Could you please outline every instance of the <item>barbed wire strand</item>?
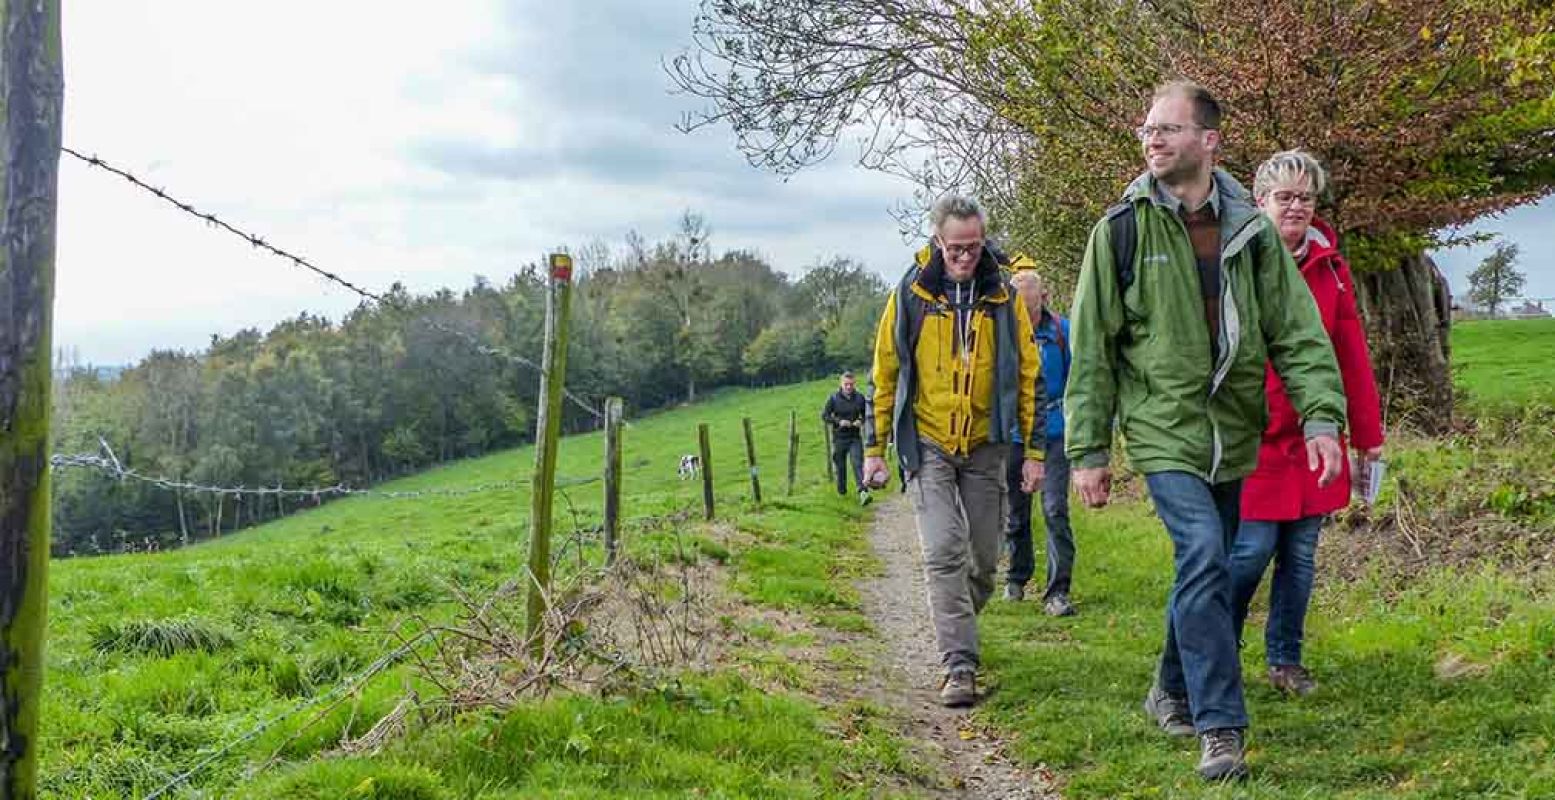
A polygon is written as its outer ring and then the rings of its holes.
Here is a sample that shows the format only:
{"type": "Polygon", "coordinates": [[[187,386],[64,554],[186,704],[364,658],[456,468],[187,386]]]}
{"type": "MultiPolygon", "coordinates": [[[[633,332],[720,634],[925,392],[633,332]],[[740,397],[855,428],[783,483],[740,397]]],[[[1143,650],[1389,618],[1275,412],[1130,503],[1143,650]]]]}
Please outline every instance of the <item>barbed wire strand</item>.
{"type": "MultiPolygon", "coordinates": [[[[134,481],[167,490],[227,496],[273,496],[311,498],[317,501],[330,497],[372,497],[386,499],[417,499],[429,497],[456,497],[496,491],[525,489],[531,484],[524,480],[493,482],[451,489],[399,490],[358,489],[342,484],[304,488],[228,486],[219,486],[144,474],[122,465],[114,459],[94,454],[56,454],[50,458],[54,468],[87,468],[94,469],[120,481],[134,481]]],[[[600,482],[601,476],[556,478],[557,488],[567,488],[600,482]]]]}
{"type": "MultiPolygon", "coordinates": [[[[126,169],[114,165],[95,155],[87,156],[67,146],[61,146],[61,151],[91,167],[113,174],[181,211],[240,238],[254,247],[278,257],[342,287],[367,300],[382,305],[389,305],[387,295],[374,292],[356,284],[336,273],[321,267],[304,257],[273,244],[261,236],[241,229],[210,212],[199,210],[191,204],[175,197],[162,188],[141,179],[126,169]]],[[[423,323],[436,330],[453,336],[474,347],[483,354],[543,372],[543,367],[535,361],[480,341],[472,335],[430,319],[423,319],[423,323]]],[[[603,412],[564,387],[564,395],[580,408],[600,419],[604,418],[603,412]]]]}
{"type": "Polygon", "coordinates": [[[237,747],[250,741],[276,725],[322,702],[341,696],[395,663],[409,653],[424,640],[433,636],[433,630],[424,630],[397,647],[380,657],[367,667],[338,684],[328,692],[308,699],[277,715],[263,721],[243,734],[231,740],[206,756],[190,768],[145,797],[144,800],[156,800],[184,783],[208,766],[237,747]]]}

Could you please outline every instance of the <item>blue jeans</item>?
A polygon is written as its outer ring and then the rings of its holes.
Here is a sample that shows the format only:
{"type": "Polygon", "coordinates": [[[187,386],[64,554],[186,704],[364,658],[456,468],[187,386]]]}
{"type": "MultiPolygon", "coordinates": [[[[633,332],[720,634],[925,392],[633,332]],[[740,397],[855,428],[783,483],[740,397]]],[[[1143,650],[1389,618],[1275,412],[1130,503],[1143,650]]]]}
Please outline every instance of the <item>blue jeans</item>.
{"type": "MultiPolygon", "coordinates": [[[[1070,466],[1064,453],[1064,441],[1062,436],[1048,439],[1045,445],[1044,478],[1040,494],[1047,541],[1047,572],[1044,599],[1069,594],[1075,556],[1075,544],[1069,517],[1068,497],[1070,480],[1070,466]]],[[[1033,496],[1021,491],[1024,445],[1013,444],[1007,466],[1007,492],[1009,507],[1004,532],[1011,559],[1005,582],[1023,586],[1033,578],[1035,567],[1031,521],[1033,496]]]]}
{"type": "Polygon", "coordinates": [[[1231,552],[1231,565],[1233,585],[1233,606],[1237,637],[1240,642],[1249,606],[1270,561],[1274,559],[1275,567],[1270,584],[1269,614],[1265,632],[1267,662],[1270,666],[1301,665],[1305,619],[1312,591],[1315,569],[1315,556],[1322,520],[1320,515],[1289,521],[1242,521],[1231,552]]]}
{"type": "Polygon", "coordinates": [[[1173,542],[1176,579],[1167,603],[1166,635],[1157,680],[1163,691],[1187,696],[1197,732],[1223,728],[1243,728],[1248,725],[1232,610],[1229,552],[1239,524],[1241,481],[1213,484],[1187,472],[1169,471],[1146,475],[1146,482],[1157,511],[1173,542]]]}

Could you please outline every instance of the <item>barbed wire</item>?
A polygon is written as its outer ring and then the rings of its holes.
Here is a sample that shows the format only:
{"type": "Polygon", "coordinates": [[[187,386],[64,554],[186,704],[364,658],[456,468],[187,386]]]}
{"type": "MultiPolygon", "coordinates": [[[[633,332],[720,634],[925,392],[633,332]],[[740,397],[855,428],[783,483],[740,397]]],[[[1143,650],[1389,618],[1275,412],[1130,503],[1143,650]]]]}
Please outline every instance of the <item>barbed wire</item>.
{"type": "MultiPolygon", "coordinates": [[[[120,481],[134,481],[167,490],[223,496],[289,497],[310,498],[316,502],[335,497],[374,497],[384,499],[416,499],[430,497],[458,497],[490,492],[526,488],[531,481],[521,480],[491,482],[449,489],[401,490],[360,489],[341,484],[303,488],[287,488],[282,485],[272,487],[224,486],[211,485],[185,480],[145,474],[123,465],[109,454],[57,454],[51,457],[51,465],[56,468],[91,468],[120,481]]],[[[556,488],[568,488],[595,483],[603,479],[599,476],[556,478],[556,488]]]]}
{"type": "Polygon", "coordinates": [[[213,226],[224,230],[244,240],[254,247],[272,254],[288,261],[373,302],[384,303],[386,297],[359,286],[335,273],[317,266],[309,260],[272,244],[260,236],[240,229],[211,213],[198,210],[191,204],[174,197],[161,188],[149,184],[128,171],[107,162],[95,155],[87,156],[67,146],[61,146],[61,151],[87,164],[115,175],[172,206],[213,226]]]}
{"type": "MultiPolygon", "coordinates": [[[[181,211],[240,238],[254,247],[290,262],[350,291],[366,300],[382,305],[391,305],[388,296],[364,288],[334,272],[324,269],[308,259],[273,244],[259,235],[243,230],[210,212],[203,211],[138,177],[126,169],[114,165],[95,155],[87,156],[67,146],[61,146],[61,151],[91,167],[113,174],[181,211]]],[[[486,355],[542,372],[544,367],[538,362],[483,342],[472,335],[430,319],[422,319],[423,323],[433,329],[455,337],[486,355]]],[[[563,386],[563,394],[576,405],[598,419],[604,419],[603,412],[563,386]]]]}
{"type": "Polygon", "coordinates": [[[399,646],[381,656],[365,668],[338,684],[331,690],[303,701],[283,712],[267,719],[213,751],[194,765],[145,797],[145,800],[154,800],[177,788],[209,765],[239,746],[261,735],[269,729],[322,702],[340,697],[394,664],[421,644],[422,640],[431,638],[436,634],[431,630],[424,630],[399,646]]]}

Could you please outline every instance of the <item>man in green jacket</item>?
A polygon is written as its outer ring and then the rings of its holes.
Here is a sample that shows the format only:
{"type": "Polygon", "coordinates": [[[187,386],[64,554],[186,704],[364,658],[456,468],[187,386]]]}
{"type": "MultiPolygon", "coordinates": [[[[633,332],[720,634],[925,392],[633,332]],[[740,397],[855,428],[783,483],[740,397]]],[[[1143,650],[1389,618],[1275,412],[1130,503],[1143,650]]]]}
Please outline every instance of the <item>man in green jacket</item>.
{"type": "Polygon", "coordinates": [[[1221,114],[1216,100],[1199,85],[1179,81],[1159,88],[1139,134],[1148,168],[1091,232],[1072,309],[1072,368],[1066,392],[1066,455],[1074,465],[1075,490],[1089,506],[1105,505],[1111,484],[1108,466],[1116,417],[1131,465],[1145,476],[1149,492],[1174,546],[1175,583],[1168,600],[1165,646],[1155,683],[1147,694],[1146,709],[1166,732],[1201,737],[1200,775],[1212,780],[1245,776],[1244,733],[1248,725],[1231,607],[1228,550],[1238,526],[1241,480],[1256,467],[1259,439],[1267,418],[1264,392],[1265,362],[1272,362],[1304,420],[1309,465],[1325,484],[1338,474],[1342,454],[1337,437],[1346,409],[1337,364],[1312,299],[1292,259],[1238,182],[1213,166],[1221,114]],[[1134,252],[1128,264],[1114,263],[1118,250],[1134,252]]]}

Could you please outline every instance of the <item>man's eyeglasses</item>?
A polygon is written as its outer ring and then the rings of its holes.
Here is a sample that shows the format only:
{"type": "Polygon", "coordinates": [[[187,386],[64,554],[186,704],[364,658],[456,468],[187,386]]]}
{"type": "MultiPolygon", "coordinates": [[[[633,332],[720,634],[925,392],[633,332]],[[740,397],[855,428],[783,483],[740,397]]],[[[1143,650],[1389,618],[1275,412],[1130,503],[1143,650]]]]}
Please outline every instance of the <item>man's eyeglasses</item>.
{"type": "Polygon", "coordinates": [[[974,256],[980,252],[983,247],[983,242],[977,242],[969,244],[941,244],[942,249],[946,257],[952,259],[959,259],[970,256],[974,256]]]}
{"type": "Polygon", "coordinates": [[[1161,123],[1163,124],[1146,124],[1135,129],[1136,136],[1142,141],[1148,141],[1158,135],[1169,138],[1189,129],[1206,130],[1202,126],[1191,124],[1161,123]]]}
{"type": "Polygon", "coordinates": [[[1280,190],[1272,193],[1271,197],[1278,207],[1287,208],[1299,203],[1307,207],[1315,207],[1316,195],[1310,192],[1298,192],[1286,190],[1280,190]]]}

